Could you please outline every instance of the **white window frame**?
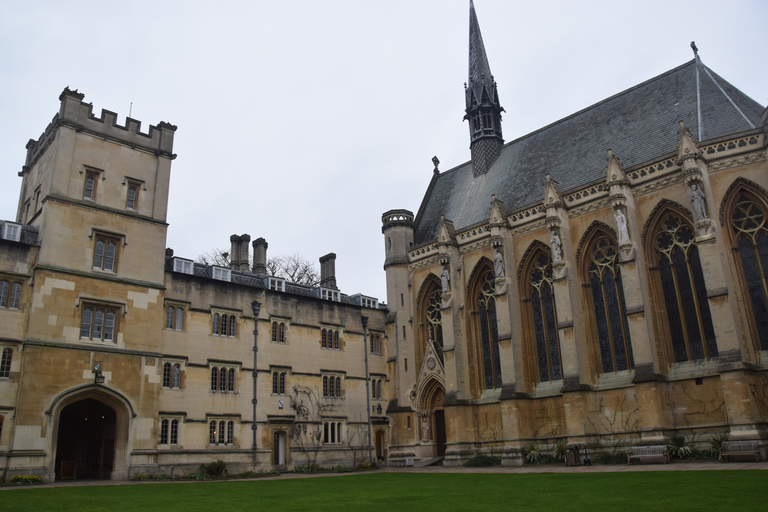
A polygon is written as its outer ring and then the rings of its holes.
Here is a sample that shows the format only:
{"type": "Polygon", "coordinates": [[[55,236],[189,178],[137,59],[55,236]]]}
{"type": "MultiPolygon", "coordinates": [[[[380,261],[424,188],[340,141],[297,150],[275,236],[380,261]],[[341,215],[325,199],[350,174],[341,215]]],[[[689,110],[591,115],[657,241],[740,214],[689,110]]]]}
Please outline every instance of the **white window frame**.
{"type": "Polygon", "coordinates": [[[269,289],[274,291],[285,292],[285,288],[286,280],[281,278],[275,277],[269,277],[268,286],[269,284],[269,289]]]}
{"type": "Polygon", "coordinates": [[[329,288],[324,288],[320,287],[320,297],[324,300],[328,300],[336,302],[340,302],[340,293],[338,290],[334,290],[329,288]]]}
{"type": "Polygon", "coordinates": [[[175,257],[173,259],[173,270],[174,272],[192,275],[194,271],[194,262],[191,260],[175,257]]]}
{"type": "Polygon", "coordinates": [[[228,268],[217,266],[209,266],[209,275],[212,279],[224,281],[229,282],[231,281],[231,270],[228,268]]]}
{"type": "Polygon", "coordinates": [[[22,225],[17,223],[5,222],[2,227],[2,238],[8,240],[19,242],[20,240],[22,229],[22,225]]]}

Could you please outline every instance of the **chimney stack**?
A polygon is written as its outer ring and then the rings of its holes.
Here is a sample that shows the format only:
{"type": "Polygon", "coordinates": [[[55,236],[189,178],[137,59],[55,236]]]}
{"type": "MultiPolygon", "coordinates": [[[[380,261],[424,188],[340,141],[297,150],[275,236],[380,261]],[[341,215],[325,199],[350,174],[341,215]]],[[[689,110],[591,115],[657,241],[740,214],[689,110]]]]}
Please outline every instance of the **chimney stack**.
{"type": "Polygon", "coordinates": [[[323,287],[338,290],[336,283],[335,272],[335,267],[336,253],[330,253],[319,258],[321,278],[320,279],[320,286],[323,287]]]}
{"type": "Polygon", "coordinates": [[[253,241],[253,249],[254,253],[253,258],[253,274],[266,275],[267,273],[267,269],[266,265],[267,261],[267,252],[268,244],[264,238],[260,237],[253,241]]]}
{"type": "Polygon", "coordinates": [[[244,234],[240,236],[236,235],[231,235],[230,239],[231,243],[230,262],[230,269],[248,272],[249,270],[249,249],[250,235],[244,234]]]}

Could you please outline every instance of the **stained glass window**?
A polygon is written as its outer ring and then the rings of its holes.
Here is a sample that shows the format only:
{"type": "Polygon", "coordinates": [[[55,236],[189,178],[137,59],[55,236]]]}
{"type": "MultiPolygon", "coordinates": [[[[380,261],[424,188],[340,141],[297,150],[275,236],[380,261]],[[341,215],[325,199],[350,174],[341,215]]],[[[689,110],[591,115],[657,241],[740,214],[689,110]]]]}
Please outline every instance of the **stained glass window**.
{"type": "Polygon", "coordinates": [[[426,305],[426,314],[428,337],[433,340],[435,349],[440,360],[443,361],[443,338],[441,312],[440,310],[442,298],[441,291],[438,287],[428,295],[426,305]]]}
{"type": "Polygon", "coordinates": [[[711,316],[704,283],[704,278],[696,244],[694,229],[680,215],[670,212],[664,217],[655,238],[659,272],[670,331],[674,360],[678,362],[716,357],[718,353],[711,316]]]}
{"type": "Polygon", "coordinates": [[[620,270],[617,265],[617,247],[615,241],[607,236],[600,234],[590,247],[590,259],[588,274],[595,317],[602,370],[603,374],[631,369],[633,365],[631,343],[626,317],[623,291],[620,270]]]}
{"type": "Polygon", "coordinates": [[[534,261],[528,274],[528,281],[535,345],[536,357],[540,382],[545,382],[562,379],[561,361],[552,282],[552,269],[550,257],[543,251],[534,256],[534,261]]]}
{"type": "Polygon", "coordinates": [[[743,193],[734,208],[731,220],[731,225],[734,230],[738,252],[742,265],[743,277],[749,297],[761,350],[768,350],[768,230],[764,208],[743,193]]]}
{"type": "Polygon", "coordinates": [[[496,316],[494,272],[487,268],[483,274],[477,297],[482,355],[484,385],[485,389],[501,388],[502,382],[498,338],[498,333],[496,316]]]}

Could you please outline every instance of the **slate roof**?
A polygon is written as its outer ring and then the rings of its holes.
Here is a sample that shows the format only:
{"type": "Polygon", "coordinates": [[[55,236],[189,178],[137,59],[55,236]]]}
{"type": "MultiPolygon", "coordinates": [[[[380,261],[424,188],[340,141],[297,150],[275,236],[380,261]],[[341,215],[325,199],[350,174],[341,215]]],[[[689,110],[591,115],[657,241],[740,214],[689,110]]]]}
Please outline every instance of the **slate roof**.
{"type": "Polygon", "coordinates": [[[417,246],[437,238],[441,214],[454,223],[457,230],[479,223],[489,218],[492,193],[504,203],[509,213],[543,200],[546,173],[559,183],[564,192],[605,178],[607,167],[607,150],[611,149],[627,169],[676,151],[679,125],[681,119],[696,141],[713,139],[749,130],[760,126],[763,107],[703,65],[699,58],[689,62],[554,123],[506,144],[486,174],[473,178],[471,161],[436,176],[432,181],[415,220],[414,242],[417,246]],[[701,134],[698,127],[697,86],[696,74],[698,66],[701,113],[701,134]]]}

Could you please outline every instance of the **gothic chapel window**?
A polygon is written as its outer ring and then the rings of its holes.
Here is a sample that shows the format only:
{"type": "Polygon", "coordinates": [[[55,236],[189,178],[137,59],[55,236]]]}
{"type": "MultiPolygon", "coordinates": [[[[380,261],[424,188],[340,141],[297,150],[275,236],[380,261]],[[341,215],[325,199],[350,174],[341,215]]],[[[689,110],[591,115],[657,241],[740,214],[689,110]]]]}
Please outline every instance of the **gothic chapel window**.
{"type": "Polygon", "coordinates": [[[478,352],[482,354],[481,372],[483,380],[482,388],[487,389],[500,388],[502,384],[495,299],[495,275],[489,265],[480,270],[473,292],[473,301],[477,308],[478,321],[475,328],[476,338],[480,343],[478,352]]]}
{"type": "Polygon", "coordinates": [[[731,213],[731,224],[734,234],[735,244],[741,264],[742,276],[749,297],[752,313],[751,317],[754,321],[760,345],[758,350],[768,350],[768,227],[766,223],[766,208],[765,203],[757,201],[748,195],[741,193],[731,213]]]}
{"type": "Polygon", "coordinates": [[[527,292],[531,295],[523,300],[530,304],[529,314],[533,329],[535,353],[537,363],[539,382],[546,382],[562,379],[562,374],[559,341],[557,326],[553,286],[551,257],[545,252],[540,250],[533,256],[526,275],[527,292]]]}
{"type": "Polygon", "coordinates": [[[631,369],[633,365],[631,343],[626,318],[626,313],[620,269],[617,264],[617,245],[613,239],[602,233],[589,245],[587,268],[587,280],[590,286],[589,291],[592,301],[597,338],[599,346],[602,372],[609,373],[631,369]]]}
{"type": "Polygon", "coordinates": [[[653,239],[664,301],[674,360],[678,362],[716,357],[718,353],[701,264],[695,242],[695,233],[689,222],[679,213],[673,211],[664,214],[653,239]]]}

